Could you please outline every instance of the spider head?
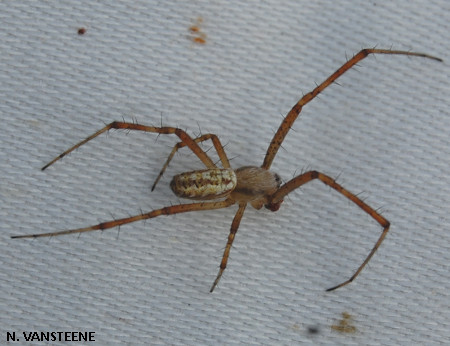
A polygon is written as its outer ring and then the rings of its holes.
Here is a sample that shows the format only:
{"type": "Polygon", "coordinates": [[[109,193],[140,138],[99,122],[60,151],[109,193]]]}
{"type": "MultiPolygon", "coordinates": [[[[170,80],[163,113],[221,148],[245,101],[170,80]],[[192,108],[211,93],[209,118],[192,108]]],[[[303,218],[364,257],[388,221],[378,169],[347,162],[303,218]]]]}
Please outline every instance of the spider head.
{"type": "MultiPolygon", "coordinates": [[[[274,212],[279,210],[280,207],[283,200],[279,200],[281,201],[275,202],[270,201],[270,202],[264,205],[265,207],[266,208],[274,212]]],[[[274,175],[277,186],[277,189],[279,189],[282,183],[281,177],[277,174],[275,173],[274,175]]]]}

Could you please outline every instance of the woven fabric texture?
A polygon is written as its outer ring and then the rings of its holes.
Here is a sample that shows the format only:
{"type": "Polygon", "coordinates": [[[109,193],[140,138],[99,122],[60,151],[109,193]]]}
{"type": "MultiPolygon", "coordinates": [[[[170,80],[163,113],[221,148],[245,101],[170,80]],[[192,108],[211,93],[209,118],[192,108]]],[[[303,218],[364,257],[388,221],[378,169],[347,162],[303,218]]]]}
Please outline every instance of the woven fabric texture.
{"type": "Polygon", "coordinates": [[[25,343],[22,332],[94,331],[97,344],[250,345],[312,344],[317,345],[432,345],[449,341],[450,301],[450,184],[449,43],[450,4],[445,0],[380,2],[278,1],[101,2],[66,1],[0,2],[0,79],[0,161],[1,177],[0,307],[1,343],[13,332],[25,343]],[[284,142],[271,168],[285,180],[309,168],[327,173],[379,211],[393,224],[377,254],[352,284],[331,293],[324,290],[349,278],[372,248],[382,228],[356,206],[319,182],[311,182],[287,197],[279,211],[246,209],[224,276],[213,294],[208,291],[215,277],[236,207],[157,218],[102,232],[38,239],[10,239],[11,235],[39,233],[81,227],[182,202],[168,188],[172,174],[202,168],[201,162],[185,148],[178,153],[154,192],[149,191],[177,137],[114,130],[90,142],[46,170],[39,169],[63,151],[113,120],[182,127],[191,134],[214,133],[219,136],[234,167],[261,164],[268,145],[283,117],[297,101],[362,48],[373,47],[424,52],[443,58],[444,62],[401,56],[369,56],[306,106],[284,142]],[[346,322],[351,328],[337,328],[346,322]]]}

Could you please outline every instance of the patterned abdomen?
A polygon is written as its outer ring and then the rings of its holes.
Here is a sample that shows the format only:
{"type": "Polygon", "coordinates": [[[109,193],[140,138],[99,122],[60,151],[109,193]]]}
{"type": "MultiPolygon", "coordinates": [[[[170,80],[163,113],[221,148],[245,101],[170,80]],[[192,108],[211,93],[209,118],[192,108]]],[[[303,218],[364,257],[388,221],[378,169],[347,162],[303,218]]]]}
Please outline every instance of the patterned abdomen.
{"type": "Polygon", "coordinates": [[[170,184],[172,190],[178,197],[197,200],[206,200],[219,198],[229,195],[234,189],[236,187],[237,181],[236,175],[232,169],[209,169],[205,170],[201,170],[188,172],[174,176],[170,184]]]}

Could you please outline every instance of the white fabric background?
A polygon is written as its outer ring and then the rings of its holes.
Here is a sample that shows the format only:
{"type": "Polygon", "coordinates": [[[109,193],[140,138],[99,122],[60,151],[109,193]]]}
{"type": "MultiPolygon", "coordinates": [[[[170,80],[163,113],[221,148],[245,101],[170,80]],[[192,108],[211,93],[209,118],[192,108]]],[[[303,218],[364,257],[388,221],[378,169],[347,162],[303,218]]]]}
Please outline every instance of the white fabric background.
{"type": "Polygon", "coordinates": [[[278,1],[255,2],[227,1],[156,2],[147,1],[95,3],[91,1],[27,2],[5,1],[0,2],[0,101],[1,232],[0,309],[1,341],[5,343],[7,331],[95,331],[98,344],[291,344],[400,345],[439,344],[449,340],[450,187],[449,46],[450,5],[447,0],[379,2],[278,1]],[[261,163],[272,135],[292,105],[361,48],[373,46],[418,51],[440,56],[444,62],[398,56],[370,56],[307,106],[289,134],[272,167],[286,180],[303,169],[313,168],[338,178],[340,183],[380,210],[393,226],[381,248],[355,282],[330,294],[323,290],[350,277],[371,248],[382,230],[377,223],[335,192],[316,181],[289,196],[278,213],[247,209],[231,253],[230,264],[214,294],[207,293],[216,275],[235,208],[158,218],[107,231],[37,240],[11,240],[10,235],[38,233],[80,227],[177,203],[168,186],[172,174],[203,167],[188,150],[178,154],[154,193],[149,190],[176,137],[114,131],[97,139],[41,173],[40,167],[72,145],[113,120],[134,120],[144,124],[180,126],[192,134],[212,132],[219,134],[234,167],[261,163]],[[341,334],[329,328],[341,318],[342,311],[352,314],[356,334],[341,334]],[[205,46],[191,42],[188,29],[199,16],[203,18],[202,31],[208,36],[205,46]],[[85,36],[76,35],[79,27],[87,27],[85,36]],[[308,334],[308,327],[318,327],[318,334],[308,334]]]}

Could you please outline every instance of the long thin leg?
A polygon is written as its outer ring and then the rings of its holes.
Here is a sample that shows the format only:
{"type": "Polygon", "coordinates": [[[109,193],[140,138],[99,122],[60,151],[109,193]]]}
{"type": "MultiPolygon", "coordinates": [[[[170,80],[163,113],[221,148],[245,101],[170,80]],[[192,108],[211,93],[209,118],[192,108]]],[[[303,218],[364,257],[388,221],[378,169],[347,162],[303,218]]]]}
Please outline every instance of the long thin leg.
{"type": "Polygon", "coordinates": [[[148,126],[132,123],[114,121],[95,133],[85,139],[67,150],[58,156],[43,167],[42,170],[44,170],[57,161],[76,149],[103,133],[111,129],[122,129],[135,130],[163,134],[174,134],[178,136],[184,144],[189,147],[200,160],[204,163],[207,168],[216,168],[216,166],[212,160],[208,156],[190,136],[186,132],[181,129],[173,127],[158,127],[148,126]]]}
{"type": "Polygon", "coordinates": [[[341,186],[330,177],[322,173],[315,171],[308,171],[294,178],[285,184],[271,196],[271,203],[277,204],[281,202],[286,195],[301,186],[315,179],[318,179],[338,192],[353,202],[379,223],[384,228],[379,238],[370,252],[364,261],[352,276],[351,278],[338,285],[326,290],[331,291],[346,285],[354,280],[370,260],[380,246],[387,234],[390,226],[389,220],[387,220],[371,207],[355,195],[341,186]]]}
{"type": "MultiPolygon", "coordinates": [[[[205,134],[201,136],[194,139],[195,142],[198,143],[211,139],[218,155],[221,161],[224,168],[230,168],[230,164],[226,154],[222,145],[219,139],[216,135],[212,134],[205,134]]],[[[181,148],[187,145],[185,142],[178,142],[173,148],[170,154],[153,185],[151,191],[155,190],[156,185],[159,181],[163,175],[170,162],[177,151],[181,148]]]]}
{"type": "Polygon", "coordinates": [[[326,88],[347,71],[370,54],[381,54],[402,55],[422,57],[440,61],[442,61],[442,59],[425,54],[412,52],[394,50],[378,49],[372,48],[374,49],[363,49],[349,60],[345,63],[323,82],[310,92],[302,97],[293,107],[284,119],[272,140],[267,150],[265,158],[261,168],[269,169],[285,137],[300,113],[303,106],[307,104],[326,88]]]}
{"type": "Polygon", "coordinates": [[[120,226],[126,224],[141,220],[144,220],[163,215],[169,215],[194,211],[218,209],[225,208],[235,203],[230,198],[222,201],[193,203],[189,204],[183,204],[161,208],[150,212],[141,214],[134,216],[121,219],[104,222],[96,225],[83,228],[47,233],[27,235],[12,236],[11,238],[29,238],[48,237],[94,231],[99,230],[103,230],[120,226]]]}
{"type": "Polygon", "coordinates": [[[227,265],[229,255],[231,248],[233,242],[241,220],[243,216],[247,203],[243,203],[239,205],[239,208],[233,220],[228,238],[227,243],[225,248],[220,266],[219,272],[210,290],[212,292],[218,283],[227,265]]]}

